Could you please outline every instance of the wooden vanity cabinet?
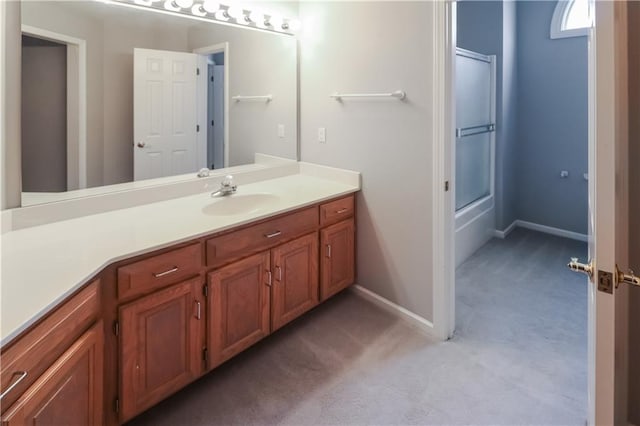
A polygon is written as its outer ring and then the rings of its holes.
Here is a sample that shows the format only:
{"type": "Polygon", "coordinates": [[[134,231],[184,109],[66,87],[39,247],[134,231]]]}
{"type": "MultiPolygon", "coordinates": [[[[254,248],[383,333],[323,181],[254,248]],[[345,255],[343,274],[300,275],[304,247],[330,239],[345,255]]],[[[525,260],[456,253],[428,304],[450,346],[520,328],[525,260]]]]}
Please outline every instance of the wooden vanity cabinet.
{"type": "Polygon", "coordinates": [[[16,426],[41,424],[46,425],[103,425],[103,363],[104,349],[103,324],[99,322],[83,335],[32,384],[2,417],[2,424],[6,426],[16,426]]]}
{"type": "Polygon", "coordinates": [[[184,387],[205,373],[241,352],[353,283],[355,276],[355,202],[352,194],[190,241],[108,265],[97,279],[80,290],[16,340],[2,348],[1,387],[3,392],[13,386],[2,399],[2,425],[45,424],[122,424],[184,387]]]}
{"type": "Polygon", "coordinates": [[[197,378],[202,373],[202,350],[201,325],[204,321],[204,305],[201,295],[202,286],[200,276],[171,286],[121,306],[119,310],[120,345],[120,415],[122,422],[127,420],[178,390],[197,378]]]}

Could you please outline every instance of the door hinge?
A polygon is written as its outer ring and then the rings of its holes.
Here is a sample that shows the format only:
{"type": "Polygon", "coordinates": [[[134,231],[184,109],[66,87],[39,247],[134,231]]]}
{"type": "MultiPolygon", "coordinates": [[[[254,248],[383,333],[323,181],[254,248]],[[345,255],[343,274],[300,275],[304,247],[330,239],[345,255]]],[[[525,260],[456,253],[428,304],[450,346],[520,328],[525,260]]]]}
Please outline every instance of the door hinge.
{"type": "Polygon", "coordinates": [[[200,69],[198,68],[196,68],[196,75],[198,75],[199,77],[200,73],[200,69]]]}
{"type": "Polygon", "coordinates": [[[203,287],[203,294],[205,297],[208,296],[208,284],[205,284],[203,287]]]}
{"type": "Polygon", "coordinates": [[[199,132],[200,130],[200,126],[198,125],[196,125],[196,132],[199,132]]]}
{"type": "Polygon", "coordinates": [[[114,402],[114,411],[117,413],[119,413],[119,398],[116,398],[114,402]]]}
{"type": "Polygon", "coordinates": [[[208,362],[208,350],[205,346],[203,349],[203,361],[208,362]]]}
{"type": "Polygon", "coordinates": [[[113,332],[115,336],[119,336],[119,322],[117,321],[115,321],[113,325],[113,332]]]}
{"type": "Polygon", "coordinates": [[[445,181],[445,185],[444,186],[445,192],[449,191],[449,181],[445,181]]]}
{"type": "Polygon", "coordinates": [[[214,120],[211,120],[211,126],[216,126],[214,124],[214,120]]]}
{"type": "Polygon", "coordinates": [[[214,76],[211,76],[211,82],[215,81],[214,80],[214,76]]]}
{"type": "Polygon", "coordinates": [[[609,294],[613,294],[613,273],[609,272],[598,270],[598,290],[609,294]]]}

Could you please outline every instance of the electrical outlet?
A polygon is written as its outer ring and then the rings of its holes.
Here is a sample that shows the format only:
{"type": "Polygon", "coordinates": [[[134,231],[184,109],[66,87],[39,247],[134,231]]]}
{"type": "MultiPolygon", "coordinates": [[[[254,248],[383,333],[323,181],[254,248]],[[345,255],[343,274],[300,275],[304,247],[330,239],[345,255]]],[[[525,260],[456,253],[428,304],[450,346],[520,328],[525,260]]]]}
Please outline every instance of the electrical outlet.
{"type": "Polygon", "coordinates": [[[318,128],[318,142],[321,143],[326,143],[326,128],[322,127],[320,128],[318,128]]]}
{"type": "Polygon", "coordinates": [[[285,136],[285,126],[282,124],[278,124],[278,137],[280,138],[284,138],[285,136]]]}

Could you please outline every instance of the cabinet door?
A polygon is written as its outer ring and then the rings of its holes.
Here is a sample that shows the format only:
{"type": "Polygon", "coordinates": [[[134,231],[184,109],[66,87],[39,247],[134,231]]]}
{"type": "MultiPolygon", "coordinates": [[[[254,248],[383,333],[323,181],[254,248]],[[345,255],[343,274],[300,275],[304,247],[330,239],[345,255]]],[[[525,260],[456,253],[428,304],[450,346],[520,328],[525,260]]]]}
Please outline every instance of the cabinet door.
{"type": "Polygon", "coordinates": [[[210,295],[209,324],[209,349],[211,356],[211,367],[216,366],[252,345],[269,334],[270,277],[270,253],[264,252],[234,263],[209,274],[210,295]]]}
{"type": "Polygon", "coordinates": [[[329,227],[321,231],[321,245],[322,249],[321,256],[322,260],[321,275],[321,300],[325,300],[353,283],[355,278],[355,229],[354,220],[350,219],[329,227]]]}
{"type": "Polygon", "coordinates": [[[318,270],[318,240],[317,233],[313,233],[280,246],[272,250],[273,279],[271,307],[272,317],[272,331],[274,331],[315,306],[319,303],[318,270]]]}
{"type": "Polygon", "coordinates": [[[47,370],[34,382],[6,413],[1,420],[3,425],[99,425],[103,424],[103,330],[102,322],[99,322],[83,335],[47,370]]]}
{"type": "Polygon", "coordinates": [[[196,378],[202,370],[202,348],[200,322],[204,315],[202,309],[200,277],[177,284],[125,305],[119,308],[120,328],[120,411],[121,421],[125,421],[178,390],[196,378]]]}

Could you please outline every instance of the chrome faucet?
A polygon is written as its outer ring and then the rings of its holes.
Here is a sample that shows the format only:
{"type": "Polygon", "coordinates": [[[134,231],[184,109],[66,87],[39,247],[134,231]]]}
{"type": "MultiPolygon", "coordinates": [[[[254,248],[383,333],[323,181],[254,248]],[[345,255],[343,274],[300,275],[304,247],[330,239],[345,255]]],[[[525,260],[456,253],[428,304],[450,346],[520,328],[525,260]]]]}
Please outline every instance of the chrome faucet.
{"type": "Polygon", "coordinates": [[[222,180],[221,184],[220,189],[212,193],[211,192],[211,197],[215,197],[219,195],[225,196],[236,192],[238,186],[234,182],[232,175],[228,175],[222,180]]]}

